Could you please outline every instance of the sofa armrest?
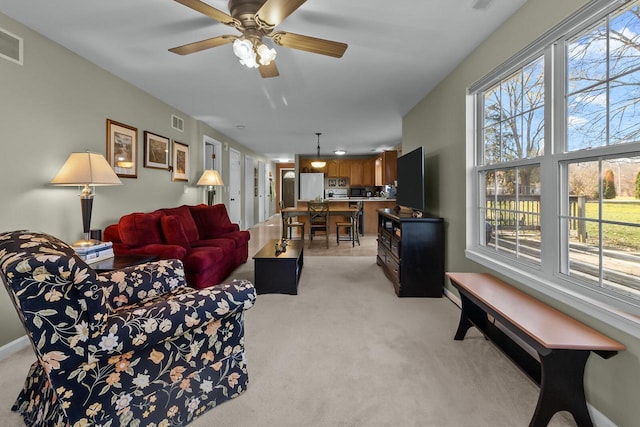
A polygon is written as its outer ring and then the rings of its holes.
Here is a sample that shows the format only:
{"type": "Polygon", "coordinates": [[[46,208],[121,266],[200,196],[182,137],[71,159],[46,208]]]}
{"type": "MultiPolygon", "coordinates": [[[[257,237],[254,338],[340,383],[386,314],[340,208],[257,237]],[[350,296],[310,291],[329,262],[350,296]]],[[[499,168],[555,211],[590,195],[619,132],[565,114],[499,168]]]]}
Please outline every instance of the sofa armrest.
{"type": "Polygon", "coordinates": [[[167,293],[179,288],[187,286],[185,276],[183,263],[179,260],[174,259],[147,263],[129,267],[121,270],[115,270],[99,274],[98,279],[104,287],[104,292],[108,308],[113,312],[119,308],[133,304],[139,304],[167,293]]]}
{"type": "Polygon", "coordinates": [[[102,332],[91,337],[89,351],[97,357],[134,351],[165,341],[169,341],[192,330],[211,327],[211,336],[217,331],[216,323],[226,317],[240,315],[243,311],[252,307],[256,298],[256,292],[251,282],[244,280],[236,280],[230,283],[199,290],[183,287],[148,302],[123,307],[110,314],[102,327],[102,332]]]}

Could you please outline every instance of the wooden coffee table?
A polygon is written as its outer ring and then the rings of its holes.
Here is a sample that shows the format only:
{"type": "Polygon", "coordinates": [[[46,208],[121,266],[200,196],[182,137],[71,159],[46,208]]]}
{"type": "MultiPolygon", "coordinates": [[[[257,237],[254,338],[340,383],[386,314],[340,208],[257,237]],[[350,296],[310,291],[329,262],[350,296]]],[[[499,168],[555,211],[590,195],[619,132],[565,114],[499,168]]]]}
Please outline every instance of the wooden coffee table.
{"type": "Polygon", "coordinates": [[[276,255],[275,246],[280,240],[275,239],[270,241],[253,257],[254,261],[254,285],[258,294],[273,293],[280,293],[293,295],[297,295],[298,284],[303,265],[303,256],[304,242],[299,240],[289,240],[285,251],[276,255]]]}

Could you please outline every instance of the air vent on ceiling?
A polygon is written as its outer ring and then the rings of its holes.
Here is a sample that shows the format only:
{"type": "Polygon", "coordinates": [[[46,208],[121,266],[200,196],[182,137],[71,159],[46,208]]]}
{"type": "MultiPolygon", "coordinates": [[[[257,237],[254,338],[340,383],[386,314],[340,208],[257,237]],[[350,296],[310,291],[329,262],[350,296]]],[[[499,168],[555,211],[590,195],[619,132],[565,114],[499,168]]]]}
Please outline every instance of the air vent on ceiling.
{"type": "Polygon", "coordinates": [[[1,28],[0,29],[0,57],[1,57],[21,65],[23,64],[23,39],[1,28]]]}
{"type": "Polygon", "coordinates": [[[184,120],[176,115],[172,115],[172,125],[171,123],[172,128],[182,132],[184,131],[184,120]]]}
{"type": "Polygon", "coordinates": [[[472,7],[477,10],[485,10],[489,7],[493,0],[474,0],[472,7]]]}

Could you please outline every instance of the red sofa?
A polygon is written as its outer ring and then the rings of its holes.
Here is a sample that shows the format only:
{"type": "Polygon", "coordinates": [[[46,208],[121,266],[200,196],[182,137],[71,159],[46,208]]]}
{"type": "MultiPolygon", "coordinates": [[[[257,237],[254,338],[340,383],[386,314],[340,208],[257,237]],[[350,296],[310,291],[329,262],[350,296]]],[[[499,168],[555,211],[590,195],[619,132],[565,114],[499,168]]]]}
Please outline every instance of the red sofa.
{"type": "Polygon", "coordinates": [[[175,208],[160,209],[150,213],[133,213],[123,216],[117,224],[107,226],[103,236],[104,240],[112,241],[115,254],[154,255],[159,259],[179,259],[183,262],[187,283],[192,287],[200,289],[221,283],[235,268],[248,260],[248,244],[250,237],[249,231],[240,231],[238,224],[231,223],[224,203],[211,206],[202,204],[194,206],[185,205],[175,208]]]}

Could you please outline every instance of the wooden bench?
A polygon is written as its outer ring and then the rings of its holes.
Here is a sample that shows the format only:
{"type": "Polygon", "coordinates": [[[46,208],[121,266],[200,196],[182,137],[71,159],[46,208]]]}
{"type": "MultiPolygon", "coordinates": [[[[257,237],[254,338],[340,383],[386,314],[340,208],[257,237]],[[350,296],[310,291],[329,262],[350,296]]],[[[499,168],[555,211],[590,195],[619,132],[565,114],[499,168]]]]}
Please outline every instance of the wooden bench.
{"type": "Polygon", "coordinates": [[[488,274],[470,273],[446,273],[452,284],[459,290],[462,306],[460,321],[454,339],[463,340],[469,328],[474,325],[489,339],[493,341],[541,387],[536,408],[529,427],[546,427],[556,412],[567,411],[572,414],[578,426],[593,426],[586,404],[583,381],[585,365],[591,351],[606,359],[625,349],[625,346],[529,295],[488,274]],[[537,352],[537,358],[516,342],[522,341],[537,352]],[[518,338],[513,340],[503,329],[518,338]]]}

